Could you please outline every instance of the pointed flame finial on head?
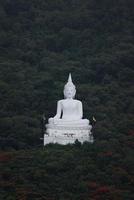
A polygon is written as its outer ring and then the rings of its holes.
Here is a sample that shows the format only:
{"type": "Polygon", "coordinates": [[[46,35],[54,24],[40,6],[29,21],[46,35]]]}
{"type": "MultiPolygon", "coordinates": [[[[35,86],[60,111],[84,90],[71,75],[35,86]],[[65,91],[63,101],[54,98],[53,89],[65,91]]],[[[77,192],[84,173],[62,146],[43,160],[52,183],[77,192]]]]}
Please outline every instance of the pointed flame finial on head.
{"type": "Polygon", "coordinates": [[[69,96],[67,96],[71,94],[69,94],[68,93],[69,90],[69,93],[71,93],[72,98],[74,98],[76,93],[76,88],[72,81],[71,73],[69,73],[68,81],[67,82],[64,87],[64,94],[65,98],[69,98],[69,96]]]}
{"type": "Polygon", "coordinates": [[[71,87],[75,89],[75,85],[73,84],[72,79],[71,73],[69,73],[68,81],[67,82],[64,87],[64,89],[71,87]]]}
{"type": "Polygon", "coordinates": [[[69,73],[68,82],[72,82],[72,78],[71,73],[69,73]]]}

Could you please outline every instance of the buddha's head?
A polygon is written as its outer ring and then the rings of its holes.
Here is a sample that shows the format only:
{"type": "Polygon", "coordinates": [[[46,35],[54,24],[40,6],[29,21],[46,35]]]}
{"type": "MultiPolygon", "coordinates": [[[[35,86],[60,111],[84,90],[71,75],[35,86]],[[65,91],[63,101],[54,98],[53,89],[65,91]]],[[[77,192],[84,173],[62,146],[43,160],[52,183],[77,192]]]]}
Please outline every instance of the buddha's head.
{"type": "Polygon", "coordinates": [[[75,97],[76,91],[76,90],[75,86],[72,81],[71,74],[69,74],[69,76],[68,81],[64,87],[64,97],[68,99],[71,99],[75,97]]]}

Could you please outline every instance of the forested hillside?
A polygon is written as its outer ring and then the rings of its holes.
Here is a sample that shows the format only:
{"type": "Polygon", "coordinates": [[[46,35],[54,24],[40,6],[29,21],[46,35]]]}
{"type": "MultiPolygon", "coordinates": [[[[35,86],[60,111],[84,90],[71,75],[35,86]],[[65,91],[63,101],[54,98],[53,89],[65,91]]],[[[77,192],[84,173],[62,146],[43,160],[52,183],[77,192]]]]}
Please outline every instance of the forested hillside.
{"type": "Polygon", "coordinates": [[[88,199],[93,200],[130,200],[134,198],[132,192],[132,185],[134,181],[132,174],[132,169],[134,165],[133,153],[134,141],[134,68],[134,0],[25,0],[1,0],[0,3],[0,150],[1,171],[0,178],[0,199],[5,200],[51,200],[84,200],[88,199]],[[56,109],[56,101],[63,98],[62,90],[70,72],[72,73],[73,81],[77,88],[77,98],[83,102],[84,112],[84,117],[90,119],[91,123],[94,115],[96,121],[93,130],[95,141],[93,145],[85,143],[82,147],[78,142],[73,146],[69,145],[65,147],[57,145],[49,145],[42,151],[42,142],[40,139],[43,135],[43,124],[42,119],[44,115],[47,119],[55,115],[56,109]]]}

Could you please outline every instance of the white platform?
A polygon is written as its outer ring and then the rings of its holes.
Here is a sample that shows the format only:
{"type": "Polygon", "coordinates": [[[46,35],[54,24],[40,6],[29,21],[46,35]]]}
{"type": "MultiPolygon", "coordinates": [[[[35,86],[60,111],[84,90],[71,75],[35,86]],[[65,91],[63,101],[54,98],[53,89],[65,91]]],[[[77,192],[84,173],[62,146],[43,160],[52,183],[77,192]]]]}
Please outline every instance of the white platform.
{"type": "Polygon", "coordinates": [[[91,131],[92,127],[91,125],[85,126],[77,126],[77,128],[75,124],[75,127],[71,126],[63,126],[55,125],[53,126],[49,124],[46,125],[46,129],[47,131],[45,135],[44,133],[44,145],[51,143],[56,143],[65,145],[71,143],[69,144],[75,143],[76,139],[77,140],[82,143],[86,141],[93,143],[93,137],[91,131]]]}

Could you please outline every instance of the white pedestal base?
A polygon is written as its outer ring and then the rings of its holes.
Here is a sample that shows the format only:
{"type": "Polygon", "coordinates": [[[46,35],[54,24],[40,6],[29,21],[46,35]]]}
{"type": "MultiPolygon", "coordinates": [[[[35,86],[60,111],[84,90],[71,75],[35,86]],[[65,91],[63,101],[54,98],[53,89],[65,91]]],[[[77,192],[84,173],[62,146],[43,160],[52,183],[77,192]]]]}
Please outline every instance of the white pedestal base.
{"type": "Polygon", "coordinates": [[[91,133],[92,126],[91,125],[85,126],[79,126],[75,127],[71,126],[63,126],[55,125],[53,126],[49,124],[47,124],[46,127],[46,134],[44,134],[44,145],[51,143],[56,143],[64,145],[71,143],[69,144],[75,143],[76,139],[77,140],[82,143],[86,141],[93,143],[93,137],[91,133]]]}

